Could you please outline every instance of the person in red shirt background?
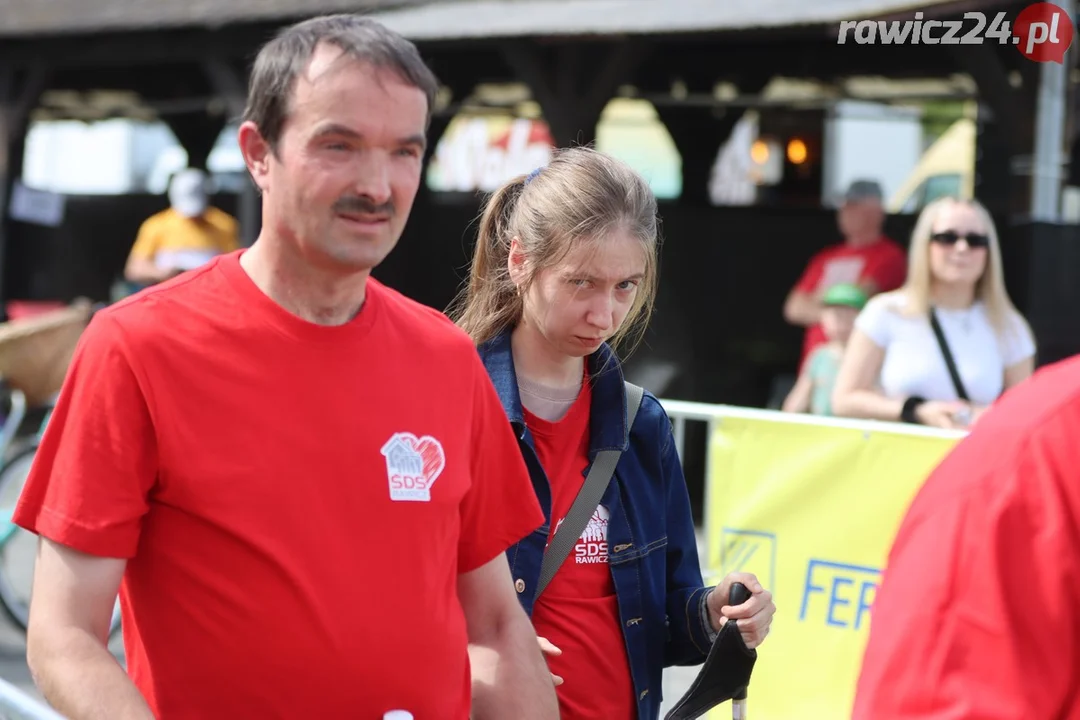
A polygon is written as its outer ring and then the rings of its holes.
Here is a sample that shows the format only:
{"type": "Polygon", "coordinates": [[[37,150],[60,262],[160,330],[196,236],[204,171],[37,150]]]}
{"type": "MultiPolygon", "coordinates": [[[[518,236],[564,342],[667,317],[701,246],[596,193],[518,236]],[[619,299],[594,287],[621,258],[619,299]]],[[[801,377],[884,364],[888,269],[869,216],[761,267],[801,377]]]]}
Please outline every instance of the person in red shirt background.
{"type": "Polygon", "coordinates": [[[871,612],[870,629],[853,707],[853,720],[1014,720],[1018,718],[1080,720],[1080,505],[1080,357],[1045,367],[1005,393],[931,474],[911,504],[895,538],[871,612]]]}
{"type": "Polygon", "coordinates": [[[785,320],[791,324],[807,328],[804,338],[800,367],[814,349],[827,341],[821,322],[822,307],[821,298],[832,287],[838,284],[858,284],[869,296],[899,288],[905,280],[908,259],[903,247],[883,234],[885,216],[881,186],[873,180],[856,180],[850,184],[838,212],[838,225],[845,242],[824,249],[815,254],[786,299],[783,312],[785,320]]]}
{"type": "Polygon", "coordinates": [[[367,17],[342,15],[311,19],[281,31],[256,57],[239,145],[262,196],[262,229],[253,247],[224,255],[96,314],[81,341],[14,516],[15,523],[41,536],[32,591],[27,654],[34,677],[46,699],[71,720],[177,720],[191,718],[412,718],[553,720],[559,716],[554,685],[528,618],[518,602],[504,551],[544,522],[503,408],[470,339],[441,313],[403,297],[369,276],[397,244],[419,187],[427,127],[437,83],[413,44],[367,17]],[[110,654],[104,642],[119,589],[128,672],[110,654]]]}

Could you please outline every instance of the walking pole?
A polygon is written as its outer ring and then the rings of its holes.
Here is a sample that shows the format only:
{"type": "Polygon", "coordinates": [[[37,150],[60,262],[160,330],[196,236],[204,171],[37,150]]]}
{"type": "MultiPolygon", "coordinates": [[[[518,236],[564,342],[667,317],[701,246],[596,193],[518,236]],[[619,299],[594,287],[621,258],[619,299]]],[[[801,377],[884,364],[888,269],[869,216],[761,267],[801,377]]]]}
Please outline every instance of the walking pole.
{"type": "MultiPolygon", "coordinates": [[[[702,666],[693,682],[676,704],[665,716],[665,720],[695,720],[702,717],[711,709],[732,699],[734,720],[746,720],[746,705],[747,689],[757,656],[756,650],[749,649],[740,634],[738,626],[729,620],[722,628],[713,642],[702,666]]],[[[735,582],[729,592],[729,606],[737,606],[743,604],[752,596],[744,585],[735,582]]]]}
{"type": "MultiPolygon", "coordinates": [[[[733,694],[732,701],[732,716],[733,720],[747,720],[747,703],[748,685],[740,688],[733,694]]],[[[749,591],[742,583],[734,583],[730,591],[729,598],[729,606],[735,606],[740,605],[748,600],[752,596],[749,591]]]]}

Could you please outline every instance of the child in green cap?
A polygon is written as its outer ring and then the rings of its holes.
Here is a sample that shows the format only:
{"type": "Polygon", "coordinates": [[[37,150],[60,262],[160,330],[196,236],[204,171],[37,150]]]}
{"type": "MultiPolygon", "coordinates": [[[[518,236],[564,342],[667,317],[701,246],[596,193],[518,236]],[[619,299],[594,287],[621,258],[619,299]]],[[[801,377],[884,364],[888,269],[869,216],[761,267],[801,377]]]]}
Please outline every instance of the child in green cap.
{"type": "Polygon", "coordinates": [[[832,416],[831,397],[833,386],[847,342],[854,326],[855,319],[868,300],[866,292],[856,285],[843,283],[832,286],[823,296],[822,326],[828,341],[814,350],[809,357],[796,383],[781,406],[784,412],[810,412],[817,415],[832,416]]]}

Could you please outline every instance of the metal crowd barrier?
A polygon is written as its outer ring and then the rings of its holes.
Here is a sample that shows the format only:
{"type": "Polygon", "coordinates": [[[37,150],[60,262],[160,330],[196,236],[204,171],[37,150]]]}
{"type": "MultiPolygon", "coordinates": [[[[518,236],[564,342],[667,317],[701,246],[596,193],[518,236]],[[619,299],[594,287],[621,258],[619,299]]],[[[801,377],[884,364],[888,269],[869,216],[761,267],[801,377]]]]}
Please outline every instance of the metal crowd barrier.
{"type": "MultiPolygon", "coordinates": [[[[860,429],[866,431],[902,427],[904,433],[937,437],[946,434],[964,435],[966,431],[945,431],[923,426],[873,420],[819,416],[803,413],[784,413],[780,411],[729,405],[713,404],[658,398],[671,421],[676,445],[680,459],[684,458],[686,426],[687,420],[707,423],[706,444],[713,435],[717,423],[728,417],[771,420],[782,419],[786,421],[812,425],[860,429]]],[[[708,472],[709,458],[706,454],[706,477],[712,477],[708,472]]]]}
{"type": "Polygon", "coordinates": [[[0,678],[0,720],[66,720],[63,716],[17,687],[0,678]]]}

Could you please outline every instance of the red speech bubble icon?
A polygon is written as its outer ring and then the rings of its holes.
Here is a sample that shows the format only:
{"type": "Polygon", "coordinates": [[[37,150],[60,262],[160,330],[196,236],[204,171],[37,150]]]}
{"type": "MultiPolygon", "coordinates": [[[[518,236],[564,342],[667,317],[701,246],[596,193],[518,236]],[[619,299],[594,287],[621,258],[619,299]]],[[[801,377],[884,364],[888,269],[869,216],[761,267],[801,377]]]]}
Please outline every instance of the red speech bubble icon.
{"type": "Polygon", "coordinates": [[[1021,53],[1030,60],[1038,62],[1055,62],[1061,65],[1074,37],[1074,23],[1063,8],[1051,2],[1039,2],[1029,6],[1019,13],[1013,27],[1013,43],[1021,53]]]}

